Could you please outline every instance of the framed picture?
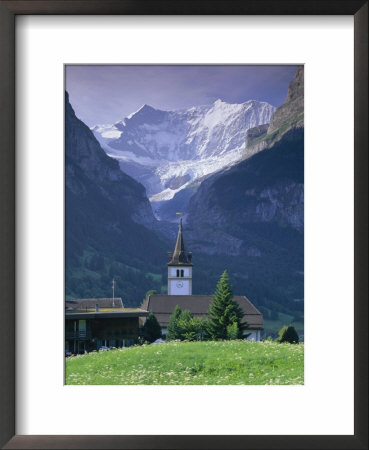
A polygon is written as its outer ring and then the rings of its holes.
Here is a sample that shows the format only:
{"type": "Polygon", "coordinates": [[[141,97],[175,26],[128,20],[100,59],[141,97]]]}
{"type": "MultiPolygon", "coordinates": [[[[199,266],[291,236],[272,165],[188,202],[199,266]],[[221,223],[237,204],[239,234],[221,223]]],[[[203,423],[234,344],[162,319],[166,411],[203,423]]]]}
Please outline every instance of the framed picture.
{"type": "MultiPolygon", "coordinates": [[[[367,230],[368,144],[367,63],[368,5],[365,1],[319,2],[235,2],[226,4],[192,3],[169,5],[164,2],[130,4],[124,1],[27,1],[5,1],[0,3],[1,99],[1,281],[1,324],[0,443],[6,448],[338,448],[367,448],[367,230]],[[64,385],[64,269],[64,170],[64,139],[64,70],[88,64],[129,64],[136,69],[133,78],[140,78],[139,65],[177,64],[181,66],[266,64],[305,67],[305,178],[306,182],[305,227],[305,385],[295,386],[71,386],[64,385]]],[[[176,249],[170,261],[176,271],[168,273],[168,293],[175,295],[179,289],[191,289],[191,255],[183,250],[185,258],[180,268],[175,259],[176,249]]],[[[73,79],[87,88],[79,101],[80,114],[93,114],[89,101],[92,91],[101,89],[101,76],[92,77],[97,87],[91,87],[91,77],[82,71],[73,79]]],[[[111,132],[119,130],[119,126],[93,130],[101,145],[110,145],[111,132]]],[[[87,345],[104,347],[108,342],[71,341],[67,342],[76,354],[87,345]]],[[[88,305],[84,311],[71,311],[71,315],[85,314],[78,332],[88,334],[88,305]]],[[[89,271],[101,263],[92,253],[86,259],[89,271]]],[[[170,75],[164,75],[166,90],[160,96],[164,102],[165,92],[171,92],[170,75]]],[[[152,197],[178,185],[178,178],[173,185],[163,185],[152,197]]],[[[259,73],[260,84],[272,84],[264,73],[259,73]]],[[[72,283],[67,287],[75,297],[78,289],[72,283]]],[[[186,79],[180,78],[187,98],[186,79]]],[[[127,335],[121,346],[135,339],[127,335]]],[[[117,85],[109,71],[111,86],[117,85]]],[[[214,74],[207,74],[209,87],[214,74]]],[[[254,339],[260,338],[255,324],[254,339]]],[[[68,82],[73,92],[73,81],[67,77],[68,82]]]]}

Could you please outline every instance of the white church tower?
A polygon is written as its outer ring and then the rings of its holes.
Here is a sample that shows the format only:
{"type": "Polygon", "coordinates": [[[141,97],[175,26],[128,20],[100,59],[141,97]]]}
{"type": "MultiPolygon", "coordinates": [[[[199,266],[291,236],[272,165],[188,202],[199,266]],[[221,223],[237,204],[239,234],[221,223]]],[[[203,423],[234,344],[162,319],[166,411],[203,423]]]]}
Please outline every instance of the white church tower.
{"type": "Polygon", "coordinates": [[[182,233],[182,218],[181,218],[174,252],[169,254],[170,260],[168,264],[168,295],[192,295],[192,253],[190,252],[186,252],[182,233]]]}

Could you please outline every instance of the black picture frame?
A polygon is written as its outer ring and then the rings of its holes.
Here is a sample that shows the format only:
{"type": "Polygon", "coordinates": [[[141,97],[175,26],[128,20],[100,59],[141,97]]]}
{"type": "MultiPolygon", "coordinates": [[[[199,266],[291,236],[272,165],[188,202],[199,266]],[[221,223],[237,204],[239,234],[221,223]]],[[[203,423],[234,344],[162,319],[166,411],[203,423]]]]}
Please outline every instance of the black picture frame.
{"type": "Polygon", "coordinates": [[[0,219],[0,439],[0,445],[8,449],[174,449],[368,449],[368,127],[368,1],[362,0],[191,0],[182,1],[164,0],[26,0],[0,1],[0,219]],[[15,325],[15,294],[16,290],[15,269],[15,83],[15,17],[20,14],[79,14],[96,15],[111,14],[166,15],[170,14],[211,15],[354,15],[355,102],[354,159],[355,170],[354,229],[355,233],[354,244],[354,303],[355,335],[354,394],[355,407],[354,424],[354,435],[346,436],[251,436],[247,435],[229,436],[105,436],[46,436],[15,436],[15,325]]]}

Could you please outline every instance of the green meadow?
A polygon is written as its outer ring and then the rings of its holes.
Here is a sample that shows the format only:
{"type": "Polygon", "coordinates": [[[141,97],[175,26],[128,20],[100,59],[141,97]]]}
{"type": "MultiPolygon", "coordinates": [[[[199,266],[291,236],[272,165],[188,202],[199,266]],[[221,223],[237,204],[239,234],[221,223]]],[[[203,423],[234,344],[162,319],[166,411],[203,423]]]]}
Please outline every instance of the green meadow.
{"type": "Polygon", "coordinates": [[[273,341],[256,342],[241,340],[232,341],[208,341],[186,342],[173,341],[165,344],[145,345],[107,351],[100,351],[66,358],[66,385],[73,385],[299,385],[304,384],[304,345],[272,342],[273,341]]]}

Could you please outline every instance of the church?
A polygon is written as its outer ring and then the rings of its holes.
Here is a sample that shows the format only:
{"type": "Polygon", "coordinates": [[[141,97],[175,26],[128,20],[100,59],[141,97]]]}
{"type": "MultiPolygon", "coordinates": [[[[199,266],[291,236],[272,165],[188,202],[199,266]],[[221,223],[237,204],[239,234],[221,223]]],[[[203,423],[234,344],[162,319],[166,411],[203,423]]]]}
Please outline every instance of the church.
{"type": "MultiPolygon", "coordinates": [[[[168,295],[156,294],[148,295],[141,306],[142,309],[153,313],[161,326],[164,336],[167,332],[167,329],[170,317],[177,304],[182,310],[190,310],[194,317],[206,318],[210,304],[212,299],[212,295],[192,295],[192,276],[193,272],[192,253],[186,251],[184,242],[183,233],[182,219],[180,219],[179,228],[175,247],[173,253],[169,253],[168,272],[168,295]]],[[[248,329],[245,336],[249,340],[260,341],[260,333],[263,328],[263,316],[253,304],[244,296],[234,296],[234,300],[239,304],[245,314],[242,321],[248,323],[248,329]]]]}

